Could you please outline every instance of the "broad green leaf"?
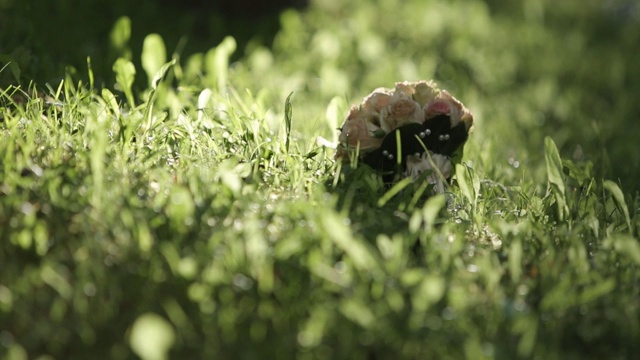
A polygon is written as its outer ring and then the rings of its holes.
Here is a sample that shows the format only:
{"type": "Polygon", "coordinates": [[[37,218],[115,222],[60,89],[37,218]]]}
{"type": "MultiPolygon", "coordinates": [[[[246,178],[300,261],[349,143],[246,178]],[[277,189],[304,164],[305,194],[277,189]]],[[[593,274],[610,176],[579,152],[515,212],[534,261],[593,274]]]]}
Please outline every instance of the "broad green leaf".
{"type": "Polygon", "coordinates": [[[159,84],[162,80],[170,68],[174,66],[176,62],[175,58],[169,62],[162,65],[155,74],[151,82],[151,87],[154,91],[155,90],[157,89],[159,84]]]}
{"type": "Polygon", "coordinates": [[[132,88],[133,83],[135,79],[136,69],[132,62],[126,59],[122,58],[118,58],[113,66],[113,70],[116,75],[116,83],[119,88],[125,95],[127,99],[128,103],[131,108],[135,108],[135,103],[132,88]]]}
{"type": "Polygon", "coordinates": [[[576,296],[575,291],[573,291],[572,283],[573,281],[570,276],[566,276],[559,279],[551,289],[547,290],[540,304],[540,308],[544,311],[552,310],[553,309],[562,310],[574,305],[576,296]]]}
{"type": "Polygon", "coordinates": [[[616,286],[616,282],[614,278],[610,278],[599,282],[582,290],[578,298],[578,301],[583,304],[585,304],[595,300],[598,298],[610,293],[614,290],[616,286]]]}
{"type": "Polygon", "coordinates": [[[210,105],[210,101],[212,97],[213,93],[210,89],[206,88],[207,89],[202,90],[198,97],[197,105],[198,115],[198,122],[202,124],[205,128],[210,129],[213,127],[213,122],[208,119],[206,110],[210,105]]]}
{"type": "Polygon", "coordinates": [[[285,148],[287,153],[289,153],[290,139],[291,135],[292,113],[291,97],[294,93],[292,91],[288,96],[285,102],[285,118],[284,118],[286,129],[285,148]]]}
{"type": "Polygon", "coordinates": [[[562,162],[555,143],[550,137],[545,137],[545,156],[547,172],[547,176],[558,207],[558,217],[561,222],[568,218],[569,214],[569,209],[565,194],[565,186],[564,182],[562,162]]]}
{"type": "Polygon", "coordinates": [[[146,223],[142,222],[137,225],[138,232],[137,236],[138,244],[139,248],[142,253],[149,253],[152,247],[154,242],[154,238],[149,228],[146,223]]]}
{"type": "Polygon", "coordinates": [[[131,36],[131,22],[130,18],[126,16],[123,16],[118,19],[114,25],[110,34],[110,44],[115,53],[114,55],[117,57],[122,57],[126,59],[131,59],[131,53],[127,46],[129,40],[131,36]]]}
{"type": "MultiPolygon", "coordinates": [[[[304,347],[315,347],[321,344],[321,341],[324,335],[330,315],[329,311],[323,307],[315,307],[312,311],[310,316],[303,326],[303,329],[298,336],[299,343],[304,347]]],[[[349,305],[345,305],[343,311],[350,311],[349,305]]]]}
{"type": "Polygon", "coordinates": [[[522,260],[523,250],[521,240],[518,238],[513,240],[509,248],[509,271],[514,282],[518,282],[520,279],[522,268],[522,260]]]}
{"type": "Polygon", "coordinates": [[[421,312],[425,311],[432,305],[439,301],[445,293],[446,285],[443,278],[434,274],[427,274],[422,280],[419,286],[415,290],[412,297],[412,302],[414,309],[421,312]]]}
{"type": "Polygon", "coordinates": [[[68,269],[61,265],[52,265],[46,264],[42,269],[40,273],[41,278],[45,283],[53,288],[63,299],[70,300],[73,294],[73,288],[64,273],[68,272],[68,269]]]}
{"type": "Polygon", "coordinates": [[[427,231],[433,229],[436,220],[440,212],[446,204],[446,197],[442,194],[438,194],[428,198],[420,211],[415,211],[409,222],[409,230],[413,233],[417,232],[423,223],[427,231]]]}
{"type": "MultiPolygon", "coordinates": [[[[147,75],[149,86],[155,89],[157,86],[157,82],[156,78],[159,71],[163,64],[166,65],[166,50],[165,45],[161,36],[157,34],[150,34],[145,37],[141,56],[142,66],[147,75]]],[[[160,78],[165,75],[163,73],[160,78]]]]}
{"type": "Polygon", "coordinates": [[[626,257],[632,260],[635,264],[640,265],[640,241],[634,237],[626,234],[619,233],[615,233],[610,237],[605,240],[602,245],[603,249],[609,249],[613,248],[621,257],[626,257]]]}
{"type": "Polygon", "coordinates": [[[372,326],[375,322],[375,317],[367,305],[355,299],[346,297],[341,303],[340,306],[340,310],[345,317],[359,325],[364,328],[368,328],[372,326]]]}
{"type": "Polygon", "coordinates": [[[439,194],[429,198],[426,202],[422,209],[423,217],[424,221],[431,224],[434,223],[438,215],[443,208],[446,204],[446,198],[443,194],[439,194]]]}
{"type": "Polygon", "coordinates": [[[426,274],[425,270],[421,268],[410,268],[403,271],[401,275],[400,280],[403,285],[407,287],[412,287],[419,283],[425,276],[426,274]]]}
{"type": "Polygon", "coordinates": [[[610,192],[615,202],[618,209],[623,215],[628,228],[629,232],[633,231],[631,224],[630,218],[629,211],[622,192],[618,185],[614,182],[609,180],[605,180],[603,184],[604,188],[610,192]]]}
{"type": "Polygon", "coordinates": [[[115,96],[109,89],[105,88],[104,87],[101,91],[101,93],[102,97],[115,115],[118,116],[120,115],[120,110],[119,105],[115,96]]]}
{"type": "Polygon", "coordinates": [[[191,222],[195,210],[195,206],[192,195],[186,187],[176,186],[171,189],[171,191],[167,209],[167,213],[176,225],[176,226],[183,227],[191,222]]]}
{"type": "Polygon", "coordinates": [[[357,268],[367,270],[372,270],[376,268],[377,262],[369,246],[358,239],[353,238],[350,228],[341,220],[337,214],[326,210],[320,219],[323,229],[332,241],[347,254],[357,268]]]}
{"type": "Polygon", "coordinates": [[[0,312],[4,312],[7,313],[11,311],[13,304],[14,299],[12,291],[8,287],[1,285],[0,286],[0,312]]]}
{"type": "Polygon", "coordinates": [[[217,86],[217,90],[221,93],[223,92],[227,84],[229,61],[231,56],[237,47],[235,39],[231,36],[227,36],[223,40],[216,48],[209,51],[205,57],[205,67],[208,73],[208,78],[211,85],[217,86]]]}
{"type": "Polygon", "coordinates": [[[38,221],[34,227],[32,231],[33,231],[33,238],[37,254],[41,256],[45,255],[49,249],[50,244],[49,243],[49,234],[46,223],[43,221],[38,221]]]}
{"type": "Polygon", "coordinates": [[[465,164],[456,164],[455,167],[456,178],[458,179],[458,185],[462,194],[467,200],[470,204],[475,205],[475,195],[473,191],[474,187],[468,173],[465,164]]]}
{"type": "Polygon", "coordinates": [[[8,68],[11,73],[13,76],[14,80],[18,83],[20,82],[21,70],[16,60],[9,56],[0,54],[0,63],[4,63],[4,64],[0,69],[0,74],[8,68]]]}
{"type": "Polygon", "coordinates": [[[348,107],[345,100],[343,96],[337,96],[332,98],[328,105],[326,109],[325,115],[329,129],[332,131],[332,143],[337,143],[339,134],[337,130],[340,124],[345,116],[345,111],[348,107]]]}
{"type": "Polygon", "coordinates": [[[521,357],[529,357],[534,348],[536,344],[536,340],[538,328],[538,319],[531,315],[523,316],[516,319],[513,325],[513,331],[520,335],[517,348],[518,352],[521,357]]]}
{"type": "Polygon", "coordinates": [[[378,201],[378,206],[383,207],[390,200],[413,182],[411,178],[404,178],[396,183],[393,187],[386,192],[378,201]]]}
{"type": "Polygon", "coordinates": [[[89,81],[89,85],[90,89],[93,89],[94,87],[94,75],[92,67],[91,59],[88,55],[87,60],[87,65],[89,81]]]}
{"type": "Polygon", "coordinates": [[[5,356],[6,356],[6,360],[28,360],[29,356],[27,352],[24,347],[17,343],[14,343],[10,345],[6,351],[5,356]]]}

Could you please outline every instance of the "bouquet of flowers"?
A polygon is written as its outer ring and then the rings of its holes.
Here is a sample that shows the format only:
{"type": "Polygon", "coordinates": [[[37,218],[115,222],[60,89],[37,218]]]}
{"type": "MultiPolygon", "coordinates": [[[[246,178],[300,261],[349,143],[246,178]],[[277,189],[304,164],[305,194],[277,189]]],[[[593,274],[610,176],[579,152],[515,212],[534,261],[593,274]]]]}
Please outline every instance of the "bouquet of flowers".
{"type": "Polygon", "coordinates": [[[433,81],[397,82],[394,89],[382,88],[375,89],[359,104],[351,108],[342,126],[337,147],[336,158],[348,162],[356,160],[366,164],[379,171],[386,183],[392,183],[399,178],[410,177],[418,180],[424,173],[431,184],[436,184],[443,180],[449,180],[452,174],[453,166],[452,158],[456,161],[460,160],[462,148],[473,125],[473,115],[462,103],[445,90],[440,90],[433,81]]]}

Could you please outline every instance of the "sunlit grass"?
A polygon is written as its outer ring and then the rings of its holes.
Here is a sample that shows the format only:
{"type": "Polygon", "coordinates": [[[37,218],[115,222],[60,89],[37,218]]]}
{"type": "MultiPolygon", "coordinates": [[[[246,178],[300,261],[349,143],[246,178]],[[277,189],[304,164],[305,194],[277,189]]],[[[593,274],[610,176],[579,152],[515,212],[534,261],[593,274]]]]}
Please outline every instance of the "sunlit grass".
{"type": "MultiPolygon", "coordinates": [[[[516,43],[516,50],[494,57],[490,49],[507,51],[504,40],[491,35],[502,26],[481,2],[471,2],[474,17],[463,26],[453,21],[466,7],[446,2],[412,2],[404,8],[382,0],[379,7],[359,1],[360,9],[331,2],[304,15],[286,12],[273,51],[260,48],[238,63],[228,64],[236,42],[230,37],[207,53],[185,59],[167,54],[161,38],[150,34],[144,45],[141,70],[123,56],[113,66],[115,86],[102,88],[68,75],[63,82],[49,86],[40,84],[2,89],[0,135],[0,356],[16,359],[50,355],[56,358],[82,358],[98,353],[107,357],[250,358],[634,358],[640,338],[638,268],[640,262],[638,199],[591,161],[601,149],[585,148],[586,156],[568,156],[555,144],[574,141],[562,125],[542,126],[540,116],[560,117],[575,129],[563,106],[576,110],[569,95],[566,106],[552,101],[558,84],[546,78],[505,91],[518,76],[512,57],[532,49],[528,38],[516,43]],[[316,136],[332,139],[349,106],[377,86],[413,78],[438,78],[461,97],[478,119],[454,179],[444,194],[433,196],[419,184],[389,190],[368,167],[342,167],[333,161],[333,150],[317,145],[316,136]],[[395,23],[372,23],[381,13],[396,12],[411,20],[436,10],[450,21],[423,23],[414,33],[395,23]],[[133,79],[147,74],[147,88],[136,92],[133,79]],[[424,42],[432,47],[419,61],[417,47],[424,42]],[[348,9],[356,18],[337,16],[348,9]],[[352,27],[325,26],[332,21],[352,27]]],[[[515,30],[543,31],[525,24],[515,30]]],[[[560,72],[552,58],[547,66],[560,72]]]]}

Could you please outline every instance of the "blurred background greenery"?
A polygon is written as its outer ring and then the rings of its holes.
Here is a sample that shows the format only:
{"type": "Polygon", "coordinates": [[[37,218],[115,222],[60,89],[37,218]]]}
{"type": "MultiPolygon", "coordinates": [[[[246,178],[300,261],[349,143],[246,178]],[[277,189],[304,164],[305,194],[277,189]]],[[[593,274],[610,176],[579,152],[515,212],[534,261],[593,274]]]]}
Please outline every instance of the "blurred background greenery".
{"type": "MultiPolygon", "coordinates": [[[[185,55],[205,51],[215,46],[227,35],[233,35],[243,47],[251,42],[270,45],[279,25],[278,20],[279,12],[287,8],[303,8],[306,0],[280,0],[267,2],[244,0],[237,1],[225,0],[208,1],[204,0],[161,0],[121,1],[97,0],[92,2],[31,0],[24,1],[0,0],[0,54],[10,56],[19,62],[24,71],[23,78],[39,82],[59,80],[64,77],[65,66],[73,66],[86,76],[86,57],[90,56],[97,76],[109,76],[114,59],[124,54],[113,48],[110,33],[116,21],[123,16],[130,17],[132,25],[129,47],[132,59],[139,59],[144,37],[151,33],[158,33],[165,39],[170,53],[175,51],[185,55]]],[[[239,52],[236,59],[244,53],[239,52]]]]}

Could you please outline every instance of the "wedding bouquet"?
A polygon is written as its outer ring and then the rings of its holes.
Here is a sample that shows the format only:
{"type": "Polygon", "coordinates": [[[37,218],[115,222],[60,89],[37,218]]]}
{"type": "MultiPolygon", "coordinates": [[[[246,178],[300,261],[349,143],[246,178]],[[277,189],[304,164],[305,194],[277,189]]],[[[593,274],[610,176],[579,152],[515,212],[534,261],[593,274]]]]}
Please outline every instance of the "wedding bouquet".
{"type": "Polygon", "coordinates": [[[336,158],[348,162],[356,161],[366,164],[379,171],[386,183],[392,183],[400,178],[409,177],[415,180],[424,176],[432,185],[451,178],[453,167],[453,161],[459,161],[462,149],[473,124],[473,115],[462,103],[445,90],[440,90],[433,81],[397,82],[394,89],[382,88],[375,89],[359,104],[351,108],[342,126],[337,147],[336,158]]]}

